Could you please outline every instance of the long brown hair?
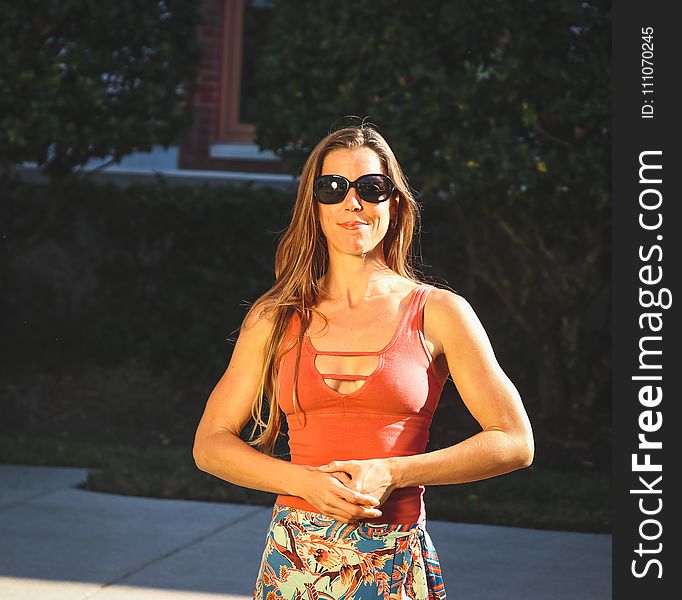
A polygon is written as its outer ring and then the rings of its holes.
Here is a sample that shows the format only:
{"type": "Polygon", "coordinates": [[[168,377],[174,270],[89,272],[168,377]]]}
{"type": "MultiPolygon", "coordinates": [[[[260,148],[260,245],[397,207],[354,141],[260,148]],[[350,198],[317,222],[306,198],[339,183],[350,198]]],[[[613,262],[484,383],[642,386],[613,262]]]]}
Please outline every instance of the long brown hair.
{"type": "Polygon", "coordinates": [[[245,321],[253,311],[259,310],[259,317],[267,316],[272,319],[273,327],[265,346],[265,358],[260,376],[259,390],[250,410],[254,423],[249,444],[262,447],[266,453],[271,454],[280,433],[281,413],[276,397],[276,385],[279,359],[292,348],[280,349],[291,318],[297,312],[301,324],[297,340],[296,373],[294,385],[294,409],[296,413],[298,374],[303,336],[311,321],[313,311],[325,319],[315,308],[321,292],[319,282],[328,269],[327,243],[319,225],[317,204],[313,199],[313,184],[321,172],[323,161],[327,154],[336,149],[369,148],[379,156],[386,173],[394,183],[400,196],[397,214],[393,218],[383,241],[384,256],[388,267],[401,276],[416,282],[420,281],[415,271],[412,244],[414,236],[419,230],[419,208],[404,174],[386,140],[371,125],[364,124],[344,127],[327,135],[316,145],[305,162],[301,175],[291,221],[279,242],[275,257],[275,285],[255,301],[246,316],[245,321]],[[266,401],[269,409],[266,422],[263,418],[263,411],[266,401]],[[253,437],[258,427],[262,429],[257,437],[253,437]]]}

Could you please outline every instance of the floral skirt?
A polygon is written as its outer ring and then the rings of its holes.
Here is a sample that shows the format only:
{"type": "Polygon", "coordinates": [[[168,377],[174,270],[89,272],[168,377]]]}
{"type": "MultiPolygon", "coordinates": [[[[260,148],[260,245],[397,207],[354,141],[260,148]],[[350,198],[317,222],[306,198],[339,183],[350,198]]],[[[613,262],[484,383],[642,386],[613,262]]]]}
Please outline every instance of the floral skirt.
{"type": "Polygon", "coordinates": [[[412,599],[435,600],[446,599],[446,594],[437,552],[425,527],[417,524],[381,524],[360,522],[344,523],[323,514],[275,504],[272,519],[266,535],[264,552],[253,594],[254,600],[273,600],[280,598],[287,600],[366,600],[371,599],[394,600],[412,599]]]}

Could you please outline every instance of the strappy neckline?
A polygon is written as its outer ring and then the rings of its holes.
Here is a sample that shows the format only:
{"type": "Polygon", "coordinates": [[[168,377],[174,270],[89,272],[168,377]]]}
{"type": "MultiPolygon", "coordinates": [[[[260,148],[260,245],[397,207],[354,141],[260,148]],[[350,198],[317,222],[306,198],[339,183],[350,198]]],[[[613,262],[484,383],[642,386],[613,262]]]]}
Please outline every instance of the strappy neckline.
{"type": "Polygon", "coordinates": [[[427,287],[425,284],[419,284],[409,292],[407,296],[409,297],[408,304],[389,342],[381,349],[377,351],[346,351],[318,350],[313,344],[307,331],[304,337],[306,346],[313,354],[320,355],[351,356],[359,356],[374,355],[381,356],[386,353],[397,340],[402,330],[404,329],[406,321],[413,310],[414,305],[417,300],[420,291],[427,287]]]}
{"type": "MultiPolygon", "coordinates": [[[[345,401],[361,394],[370,386],[385,365],[385,355],[396,342],[405,328],[409,318],[414,315],[414,307],[427,285],[420,284],[408,293],[409,300],[406,308],[400,319],[391,339],[380,351],[341,351],[317,350],[312,343],[306,331],[304,344],[309,351],[308,360],[317,380],[331,396],[342,398],[345,401]],[[352,392],[344,393],[334,389],[326,383],[324,374],[320,372],[316,365],[317,355],[354,356],[363,356],[376,355],[378,359],[376,368],[368,375],[361,377],[365,380],[362,385],[352,392]]],[[[354,378],[361,379],[355,375],[354,378]]]]}

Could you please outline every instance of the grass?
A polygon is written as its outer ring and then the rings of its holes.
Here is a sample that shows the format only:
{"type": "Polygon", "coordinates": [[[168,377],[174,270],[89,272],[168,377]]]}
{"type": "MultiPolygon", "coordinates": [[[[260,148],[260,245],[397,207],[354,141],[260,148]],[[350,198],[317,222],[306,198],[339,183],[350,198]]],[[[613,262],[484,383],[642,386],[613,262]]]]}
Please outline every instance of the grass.
{"type": "MultiPolygon", "coordinates": [[[[268,506],[273,504],[276,495],[234,485],[199,471],[194,464],[190,447],[164,446],[137,447],[132,445],[89,442],[66,439],[0,435],[0,460],[4,463],[79,467],[91,469],[83,488],[95,491],[137,496],[254,504],[268,506]]],[[[457,485],[426,487],[426,497],[428,519],[460,522],[516,526],[540,529],[592,532],[609,532],[611,527],[610,512],[610,479],[605,475],[592,472],[560,472],[534,466],[525,469],[482,481],[457,485]]]]}

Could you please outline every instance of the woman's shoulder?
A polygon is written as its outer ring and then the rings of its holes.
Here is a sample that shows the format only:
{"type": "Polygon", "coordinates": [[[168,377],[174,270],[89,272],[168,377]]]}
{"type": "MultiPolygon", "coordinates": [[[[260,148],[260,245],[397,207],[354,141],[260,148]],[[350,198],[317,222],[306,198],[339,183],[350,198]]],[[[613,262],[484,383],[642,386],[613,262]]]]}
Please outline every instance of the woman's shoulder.
{"type": "Polygon", "coordinates": [[[267,337],[271,332],[276,322],[276,312],[277,304],[275,300],[270,298],[264,298],[256,301],[248,311],[243,320],[241,327],[242,331],[258,337],[267,337]]]}
{"type": "Polygon", "coordinates": [[[295,308],[290,306],[288,311],[284,311],[281,305],[273,298],[258,299],[249,310],[245,316],[241,326],[241,331],[253,331],[254,335],[258,335],[264,338],[268,337],[275,328],[288,328],[299,314],[295,308]]]}
{"type": "Polygon", "coordinates": [[[473,312],[473,308],[464,296],[453,290],[437,286],[433,284],[427,283],[431,288],[426,301],[427,310],[432,320],[436,323],[446,324],[451,323],[453,318],[458,320],[470,318],[473,312]]]}
{"type": "Polygon", "coordinates": [[[466,298],[460,294],[451,290],[440,288],[434,288],[429,294],[425,316],[425,324],[437,340],[437,345],[444,349],[451,347],[453,354],[460,353],[464,355],[489,348],[489,341],[484,328],[475,310],[466,298]]]}
{"type": "Polygon", "coordinates": [[[429,296],[438,302],[458,302],[464,300],[464,296],[458,292],[448,287],[441,287],[435,283],[427,282],[419,284],[431,288],[429,296]]]}
{"type": "Polygon", "coordinates": [[[402,277],[396,281],[393,292],[394,296],[404,299],[409,298],[412,293],[419,289],[427,288],[428,292],[426,299],[429,312],[434,312],[445,315],[464,310],[470,305],[465,298],[459,293],[449,288],[441,287],[434,283],[420,280],[402,277]]]}

